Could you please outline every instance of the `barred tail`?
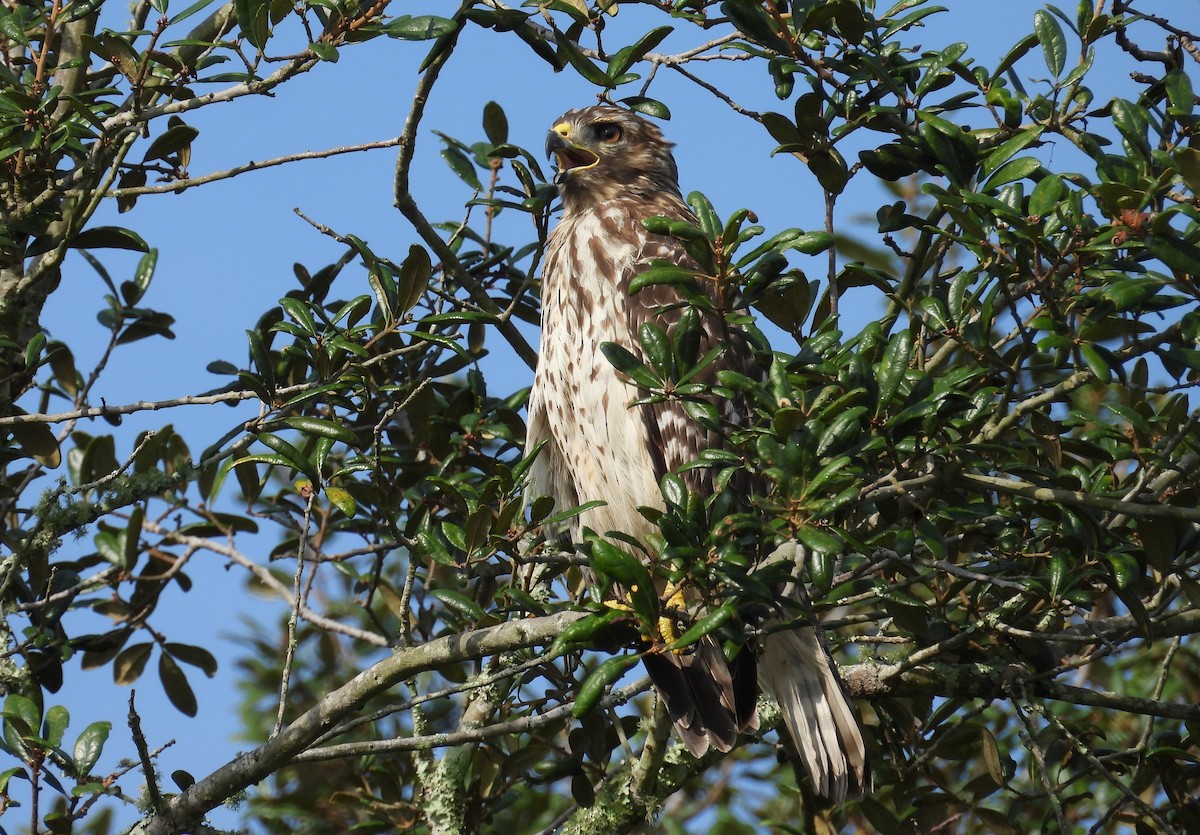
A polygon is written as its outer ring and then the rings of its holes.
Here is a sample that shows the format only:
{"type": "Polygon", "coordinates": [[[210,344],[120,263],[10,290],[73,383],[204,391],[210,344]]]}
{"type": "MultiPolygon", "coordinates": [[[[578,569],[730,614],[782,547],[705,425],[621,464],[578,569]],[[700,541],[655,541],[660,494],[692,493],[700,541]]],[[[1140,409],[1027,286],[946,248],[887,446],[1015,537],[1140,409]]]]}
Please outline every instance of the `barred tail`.
{"type": "Polygon", "coordinates": [[[754,703],[753,659],[748,653],[735,659],[732,665],[726,659],[719,643],[711,636],[706,636],[682,653],[649,654],[643,659],[648,673],[674,724],[679,737],[692,755],[698,758],[704,755],[710,746],[721,752],[728,752],[735,743],[739,732],[757,729],[757,715],[754,703]]]}
{"type": "Polygon", "coordinates": [[[759,683],[779,703],[784,721],[816,792],[837,802],[844,801],[848,794],[857,794],[868,788],[870,779],[864,744],[856,718],[825,648],[814,629],[805,629],[772,633],[764,642],[758,662],[759,683]]]}

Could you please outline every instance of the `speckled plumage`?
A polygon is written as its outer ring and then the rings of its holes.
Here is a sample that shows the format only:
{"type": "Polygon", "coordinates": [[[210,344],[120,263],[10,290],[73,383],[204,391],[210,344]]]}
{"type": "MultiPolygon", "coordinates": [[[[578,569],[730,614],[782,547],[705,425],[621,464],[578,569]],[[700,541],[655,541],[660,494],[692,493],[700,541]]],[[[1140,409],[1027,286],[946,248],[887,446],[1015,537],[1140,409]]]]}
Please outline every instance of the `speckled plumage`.
{"type": "MultiPolygon", "coordinates": [[[[721,444],[720,436],[689,419],[678,401],[630,406],[638,394],[600,351],[608,341],[641,355],[637,334],[642,323],[652,321],[669,332],[680,316],[677,291],[672,285],[654,285],[630,296],[630,281],[657,260],[700,271],[678,238],[648,232],[642,221],[657,216],[694,221],[679,192],[675,162],[658,128],[626,110],[603,105],[568,112],[554,123],[547,148],[557,154],[564,215],[548,240],[542,283],[542,328],[539,360],[529,404],[528,447],[545,444],[531,470],[531,494],[553,496],[560,510],[594,500],[606,502],[575,517],[565,533],[578,542],[585,527],[600,533],[619,532],[645,543],[655,527],[637,511],[640,506],[662,508],[660,477],[696,460],[702,450],[721,444]]],[[[740,732],[756,727],[752,660],[747,653],[730,665],[711,636],[684,654],[663,653],[647,657],[647,667],[685,745],[698,757],[710,746],[727,752],[740,732]]],[[[797,744],[819,790],[836,797],[863,780],[862,741],[852,717],[845,742],[838,731],[851,714],[814,632],[799,631],[806,653],[781,643],[770,656],[785,665],[799,661],[820,668],[791,688],[785,670],[759,676],[777,692],[798,693],[816,707],[782,705],[797,744]],[[832,731],[825,699],[840,699],[832,731]],[[848,768],[843,749],[855,749],[848,768]]],[[[751,355],[741,334],[730,330],[720,313],[702,315],[701,354],[718,343],[726,349],[705,376],[711,379],[718,368],[748,369],[751,355]]],[[[704,495],[713,490],[708,469],[692,469],[682,475],[690,488],[704,495]]]]}

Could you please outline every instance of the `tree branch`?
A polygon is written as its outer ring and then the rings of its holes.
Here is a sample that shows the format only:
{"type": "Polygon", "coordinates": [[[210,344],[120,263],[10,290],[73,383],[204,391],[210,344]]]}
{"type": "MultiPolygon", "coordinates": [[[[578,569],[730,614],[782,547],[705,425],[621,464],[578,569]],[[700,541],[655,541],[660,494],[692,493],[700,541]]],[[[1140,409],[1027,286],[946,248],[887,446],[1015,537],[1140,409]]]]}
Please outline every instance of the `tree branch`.
{"type": "Polygon", "coordinates": [[[271,740],[226,764],[169,801],[161,813],[148,817],[134,830],[145,835],[174,835],[185,832],[200,822],[204,815],[234,794],[260,781],[293,760],[316,739],[370,699],[381,694],[404,679],[451,664],[551,642],[568,625],[586,616],[585,612],[570,611],[542,617],[506,622],[495,626],[447,636],[413,648],[399,651],[367,669],[322,699],[271,740]]]}
{"type": "MultiPolygon", "coordinates": [[[[410,191],[409,178],[414,155],[416,134],[430,93],[442,68],[454,50],[454,42],[447,43],[422,76],[413,97],[413,102],[400,139],[400,149],[397,159],[394,192],[394,204],[426,244],[436,254],[444,269],[468,294],[473,302],[487,313],[501,314],[499,306],[461,264],[453,251],[430,224],[418,207],[410,191]]],[[[537,354],[511,320],[500,317],[495,325],[521,359],[531,369],[537,365],[537,354]]]]}

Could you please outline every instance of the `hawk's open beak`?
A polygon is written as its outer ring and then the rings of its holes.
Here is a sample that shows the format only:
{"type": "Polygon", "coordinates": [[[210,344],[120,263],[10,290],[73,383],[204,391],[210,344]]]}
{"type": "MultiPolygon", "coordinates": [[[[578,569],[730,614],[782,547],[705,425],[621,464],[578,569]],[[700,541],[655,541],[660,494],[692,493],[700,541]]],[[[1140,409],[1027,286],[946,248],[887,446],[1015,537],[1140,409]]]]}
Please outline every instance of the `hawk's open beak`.
{"type": "Polygon", "coordinates": [[[570,125],[563,123],[554,127],[548,134],[546,145],[547,158],[554,156],[560,175],[572,170],[589,168],[597,164],[599,160],[598,155],[584,148],[577,146],[570,141],[570,125]]]}

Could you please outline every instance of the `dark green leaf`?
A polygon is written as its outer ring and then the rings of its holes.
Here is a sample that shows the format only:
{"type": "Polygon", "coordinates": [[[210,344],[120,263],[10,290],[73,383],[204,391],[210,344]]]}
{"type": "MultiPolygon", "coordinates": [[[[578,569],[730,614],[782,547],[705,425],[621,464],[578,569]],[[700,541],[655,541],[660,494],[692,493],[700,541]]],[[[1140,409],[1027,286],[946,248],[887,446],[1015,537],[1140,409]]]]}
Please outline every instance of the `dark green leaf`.
{"type": "Polygon", "coordinates": [[[148,252],[150,247],[141,237],[131,230],[119,227],[109,226],[100,226],[85,230],[70,241],[70,246],[81,249],[110,248],[148,252]]]}
{"type": "Polygon", "coordinates": [[[989,154],[984,160],[981,166],[981,173],[986,176],[1019,152],[1040,139],[1043,129],[1041,125],[1027,130],[1021,131],[1015,136],[1004,142],[989,154]]]}
{"type": "Polygon", "coordinates": [[[320,60],[331,63],[337,63],[340,57],[339,50],[333,44],[322,42],[314,42],[309,45],[310,49],[320,60]]]}
{"type": "Polygon", "coordinates": [[[239,28],[242,37],[258,51],[262,51],[270,35],[270,0],[234,0],[234,4],[239,28]]]}
{"type": "Polygon", "coordinates": [[[620,50],[611,57],[607,73],[610,79],[616,79],[623,75],[629,68],[657,46],[673,29],[669,26],[663,26],[654,29],[644,35],[633,44],[620,50]]]}
{"type": "Polygon", "coordinates": [[[1146,237],[1144,242],[1147,249],[1156,257],[1177,273],[1194,276],[1200,275],[1200,249],[1193,245],[1175,236],[1170,236],[1151,234],[1146,237]]]}
{"type": "Polygon", "coordinates": [[[842,542],[838,537],[821,529],[808,525],[802,525],[796,529],[796,535],[806,548],[817,553],[838,553],[842,548],[842,542]]]}
{"type": "Polygon", "coordinates": [[[682,649],[692,645],[705,636],[718,629],[737,615],[737,608],[734,603],[728,602],[707,614],[694,624],[667,647],[667,652],[682,649]]]}
{"type": "Polygon", "coordinates": [[[386,34],[391,37],[404,40],[429,40],[446,36],[456,31],[458,25],[451,19],[429,15],[418,16],[400,15],[380,29],[386,34]]]}
{"type": "Polygon", "coordinates": [[[643,96],[630,96],[621,99],[621,102],[638,112],[660,119],[671,120],[671,113],[668,107],[661,101],[643,96]]]}
{"type": "Polygon", "coordinates": [[[1030,196],[1028,210],[1030,215],[1036,217],[1043,217],[1050,213],[1056,207],[1066,190],[1062,178],[1053,174],[1044,177],[1038,182],[1030,196]]]}
{"type": "Polygon", "coordinates": [[[1067,47],[1065,37],[1060,25],[1052,14],[1044,10],[1037,10],[1034,16],[1036,37],[1042,45],[1046,66],[1054,77],[1060,76],[1065,65],[1067,47]]]}
{"type": "Polygon", "coordinates": [[[164,650],[172,655],[175,659],[201,669],[210,678],[214,677],[218,669],[218,663],[215,657],[207,650],[198,646],[169,642],[164,645],[164,650]]]}
{"type": "Polygon", "coordinates": [[[602,612],[589,615],[567,626],[555,640],[551,647],[550,653],[552,657],[558,657],[577,647],[589,648],[598,633],[613,623],[625,617],[626,613],[618,609],[609,609],[602,612]]]}
{"type": "Polygon", "coordinates": [[[579,75],[589,82],[606,89],[614,86],[608,75],[587,57],[582,52],[577,44],[571,41],[570,37],[559,37],[558,42],[559,54],[574,68],[579,75]]]}
{"type": "Polygon", "coordinates": [[[141,643],[125,647],[118,655],[113,663],[113,675],[115,683],[121,685],[131,684],[140,677],[153,649],[153,643],[141,643]]]}
{"type": "Polygon", "coordinates": [[[77,738],[73,751],[73,757],[76,773],[80,778],[89,775],[101,755],[112,726],[110,721],[98,721],[89,725],[77,738]]]}
{"type": "Polygon", "coordinates": [[[196,129],[181,122],[172,126],[155,138],[147,150],[144,158],[146,161],[158,159],[167,159],[190,145],[200,132],[196,129]]]}
{"type": "Polygon", "coordinates": [[[476,603],[459,592],[448,589],[433,589],[430,593],[449,608],[470,621],[477,621],[483,619],[486,615],[483,609],[476,603]]]}
{"type": "Polygon", "coordinates": [[[8,430],[16,441],[22,454],[30,456],[49,469],[57,468],[61,462],[61,453],[56,436],[46,423],[27,422],[10,425],[8,430]]]}
{"type": "Polygon", "coordinates": [[[164,652],[160,654],[158,669],[160,681],[166,694],[173,705],[182,713],[190,717],[194,717],[198,709],[196,698],[184,672],[170,655],[164,652]]]}
{"type": "Polygon", "coordinates": [[[294,446],[284,439],[270,432],[257,432],[255,437],[288,462],[292,468],[305,474],[316,485],[321,484],[321,478],[314,463],[294,446]]]}
{"type": "Polygon", "coordinates": [[[638,655],[611,657],[599,665],[591,672],[580,688],[571,711],[576,718],[581,718],[590,712],[600,700],[608,686],[617,680],[640,659],[638,655]]]}
{"type": "Polygon", "coordinates": [[[482,185],[476,172],[475,167],[468,156],[456,147],[448,146],[441,151],[441,155],[453,172],[468,185],[477,191],[482,191],[482,185]]]}
{"type": "Polygon", "coordinates": [[[358,439],[354,433],[341,423],[326,419],[306,416],[295,416],[282,419],[279,423],[308,434],[332,439],[353,446],[357,445],[358,439]]]}
{"type": "Polygon", "coordinates": [[[878,398],[875,414],[880,415],[887,409],[893,396],[899,388],[911,361],[913,338],[910,330],[905,329],[892,337],[876,372],[876,377],[878,388],[878,398]]]}
{"type": "Polygon", "coordinates": [[[506,116],[501,106],[492,100],[485,104],[483,112],[483,127],[488,140],[494,145],[502,145],[507,143],[509,130],[506,116]]]}

